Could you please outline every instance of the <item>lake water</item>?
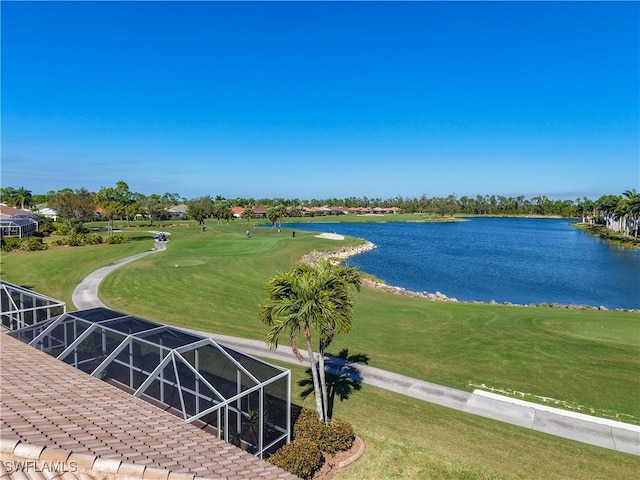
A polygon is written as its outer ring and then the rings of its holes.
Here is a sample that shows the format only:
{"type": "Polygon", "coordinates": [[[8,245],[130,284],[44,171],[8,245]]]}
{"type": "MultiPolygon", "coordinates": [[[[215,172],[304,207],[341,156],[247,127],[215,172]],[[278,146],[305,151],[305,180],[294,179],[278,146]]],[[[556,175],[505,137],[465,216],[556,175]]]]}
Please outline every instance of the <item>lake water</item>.
{"type": "Polygon", "coordinates": [[[568,219],[473,218],[466,221],[451,223],[373,223],[367,224],[331,223],[287,224],[291,228],[336,233],[369,240],[379,248],[348,259],[347,263],[375,276],[389,284],[420,292],[439,292],[462,301],[507,302],[520,304],[551,303],[602,306],[609,308],[640,308],[640,251],[613,246],[568,224],[568,219]]]}

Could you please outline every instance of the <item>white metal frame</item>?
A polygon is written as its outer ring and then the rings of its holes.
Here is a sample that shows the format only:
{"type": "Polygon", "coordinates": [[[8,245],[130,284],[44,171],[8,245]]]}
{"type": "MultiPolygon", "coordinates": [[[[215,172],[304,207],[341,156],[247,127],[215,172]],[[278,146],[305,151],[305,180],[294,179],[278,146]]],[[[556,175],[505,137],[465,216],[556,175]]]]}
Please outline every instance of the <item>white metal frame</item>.
{"type": "MultiPolygon", "coordinates": [[[[213,413],[217,413],[215,425],[219,437],[229,442],[229,414],[236,415],[236,431],[241,432],[242,418],[249,418],[249,411],[242,410],[242,400],[258,391],[259,430],[258,445],[253,445],[260,459],[272,447],[279,443],[290,441],[291,412],[291,375],[289,370],[269,364],[252,356],[237,352],[253,361],[278,371],[272,378],[261,381],[226,350],[234,351],[219,344],[211,338],[203,337],[142,319],[122,314],[102,321],[93,321],[82,318],[82,312],[71,312],[50,320],[47,324],[32,325],[11,334],[22,339],[27,330],[39,331],[28,344],[45,352],[55,348],[62,349],[57,358],[77,368],[85,368],[91,362],[100,362],[89,372],[93,377],[102,378],[109,366],[116,365],[129,369],[128,382],[121,383],[125,390],[133,391],[133,396],[158,401],[166,405],[164,395],[165,388],[175,389],[178,394],[180,409],[174,404],[170,406],[180,411],[181,418],[188,423],[196,422],[213,413]],[[200,349],[214,349],[236,369],[236,395],[225,397],[212,381],[206,378],[201,371],[200,349]],[[268,418],[268,407],[265,403],[265,387],[280,381],[286,382],[286,398],[278,399],[286,403],[286,419],[277,423],[268,418]],[[149,369],[134,365],[134,342],[138,345],[145,344],[159,353],[158,362],[149,369]],[[162,341],[156,342],[144,337],[158,333],[176,334],[188,342],[191,336],[195,341],[173,348],[162,345],[162,341]],[[149,328],[133,333],[125,333],[117,328],[112,328],[115,321],[140,320],[150,324],[149,328]],[[78,349],[87,339],[99,333],[103,340],[91,344],[97,350],[88,358],[78,361],[78,349]],[[181,363],[193,376],[192,387],[181,382],[179,369],[181,363]],[[123,337],[116,347],[107,349],[107,333],[112,333],[111,342],[115,336],[123,337]],[[276,438],[265,445],[264,431],[267,425],[272,432],[277,432],[276,438]],[[159,394],[157,398],[148,391],[155,381],[159,383],[159,394]],[[165,378],[164,374],[166,367],[173,368],[174,379],[165,378]],[[185,358],[184,353],[194,351],[194,364],[185,358]],[[64,335],[53,337],[57,327],[64,327],[64,335]],[[134,381],[134,375],[146,377],[138,386],[134,381]],[[128,349],[129,361],[117,358],[128,349]],[[185,395],[191,396],[193,402],[187,407],[185,395]],[[242,375],[254,385],[242,384],[242,375]],[[67,335],[69,324],[73,325],[73,335],[67,335]],[[84,326],[84,331],[78,333],[84,326]]],[[[120,380],[112,379],[114,383],[121,384],[120,380]]],[[[210,373],[216,371],[214,367],[209,369],[210,373]]],[[[234,382],[227,378],[224,382],[234,382]]]]}
{"type": "Polygon", "coordinates": [[[9,330],[14,330],[24,328],[39,322],[37,316],[45,316],[39,321],[46,321],[50,319],[66,313],[66,304],[63,302],[2,280],[0,280],[0,293],[2,310],[1,311],[2,326],[9,330]]]}

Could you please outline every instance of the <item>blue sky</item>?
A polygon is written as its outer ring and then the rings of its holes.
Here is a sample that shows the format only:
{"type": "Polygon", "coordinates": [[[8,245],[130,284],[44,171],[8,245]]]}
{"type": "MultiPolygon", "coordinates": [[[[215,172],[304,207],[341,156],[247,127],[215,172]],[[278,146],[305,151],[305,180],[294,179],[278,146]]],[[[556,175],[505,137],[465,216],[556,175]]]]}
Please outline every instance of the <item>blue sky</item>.
{"type": "Polygon", "coordinates": [[[640,2],[352,2],[66,2],[1,2],[2,16],[2,186],[25,187],[38,194],[67,187],[94,190],[125,180],[132,190],[146,194],[176,192],[188,199],[199,196],[313,198],[473,195],[546,195],[552,198],[598,197],[640,187],[640,2]]]}

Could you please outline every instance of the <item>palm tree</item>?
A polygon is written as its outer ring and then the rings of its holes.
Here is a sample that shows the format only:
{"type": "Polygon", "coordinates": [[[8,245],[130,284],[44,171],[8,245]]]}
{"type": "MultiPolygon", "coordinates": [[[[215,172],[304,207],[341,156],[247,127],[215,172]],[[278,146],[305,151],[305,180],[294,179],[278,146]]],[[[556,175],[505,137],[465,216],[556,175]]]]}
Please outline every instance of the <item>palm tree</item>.
{"type": "Polygon", "coordinates": [[[15,200],[15,206],[23,210],[25,209],[25,205],[30,205],[32,198],[32,192],[24,187],[21,187],[13,192],[15,200]]]}
{"type": "Polygon", "coordinates": [[[627,229],[627,233],[630,237],[633,231],[634,239],[637,239],[638,233],[638,228],[640,221],[640,194],[634,189],[623,191],[623,198],[620,203],[624,205],[622,210],[626,213],[628,220],[627,229]]]}
{"type": "Polygon", "coordinates": [[[260,320],[269,327],[265,340],[271,349],[276,349],[281,334],[288,333],[289,344],[299,361],[304,360],[297,346],[297,335],[302,333],[306,346],[313,382],[317,413],[320,421],[328,422],[327,414],[326,387],[324,380],[324,360],[321,353],[320,375],[312,345],[312,331],[317,332],[322,351],[332,340],[336,334],[346,333],[351,329],[352,303],[350,285],[359,285],[359,276],[355,268],[333,267],[328,260],[321,260],[316,265],[298,264],[287,272],[277,274],[267,282],[268,296],[260,311],[260,320]]]}
{"type": "Polygon", "coordinates": [[[327,385],[325,374],[325,353],[326,349],[332,342],[336,334],[347,334],[351,329],[351,315],[353,304],[351,297],[351,292],[349,287],[353,287],[360,292],[361,277],[357,268],[353,267],[342,267],[336,268],[329,261],[325,260],[317,263],[316,267],[322,275],[329,277],[332,275],[338,276],[338,281],[343,285],[334,293],[342,298],[334,298],[335,304],[339,309],[336,315],[329,316],[325,316],[325,321],[324,330],[320,332],[319,345],[319,369],[320,382],[322,393],[325,423],[329,423],[330,419],[327,385]]]}
{"type": "Polygon", "coordinates": [[[253,216],[253,208],[250,206],[246,206],[242,214],[242,218],[248,219],[247,220],[247,225],[251,224],[250,223],[250,221],[253,216]]]}

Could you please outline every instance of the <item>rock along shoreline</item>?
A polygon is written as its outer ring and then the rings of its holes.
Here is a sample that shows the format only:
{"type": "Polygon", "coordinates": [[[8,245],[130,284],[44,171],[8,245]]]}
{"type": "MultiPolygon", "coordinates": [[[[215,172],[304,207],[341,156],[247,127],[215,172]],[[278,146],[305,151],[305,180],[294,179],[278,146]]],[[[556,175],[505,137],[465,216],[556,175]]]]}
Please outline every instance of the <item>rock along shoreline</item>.
{"type": "MultiPolygon", "coordinates": [[[[416,298],[420,298],[431,301],[456,303],[497,305],[536,308],[556,308],[580,310],[598,310],[605,311],[610,310],[604,306],[578,305],[573,304],[565,305],[554,303],[524,304],[517,304],[509,302],[504,302],[500,303],[493,300],[489,302],[475,301],[460,301],[454,297],[450,297],[437,291],[435,293],[427,292],[418,292],[399,287],[386,284],[363,276],[362,284],[369,287],[376,288],[391,293],[408,297],[416,298]]],[[[335,263],[341,263],[348,258],[377,248],[376,245],[369,241],[362,239],[364,243],[359,245],[343,247],[329,251],[313,251],[308,253],[301,257],[300,261],[303,263],[312,264],[321,259],[340,260],[335,263]]],[[[631,309],[617,308],[613,311],[640,312],[640,309],[631,309]]]]}

